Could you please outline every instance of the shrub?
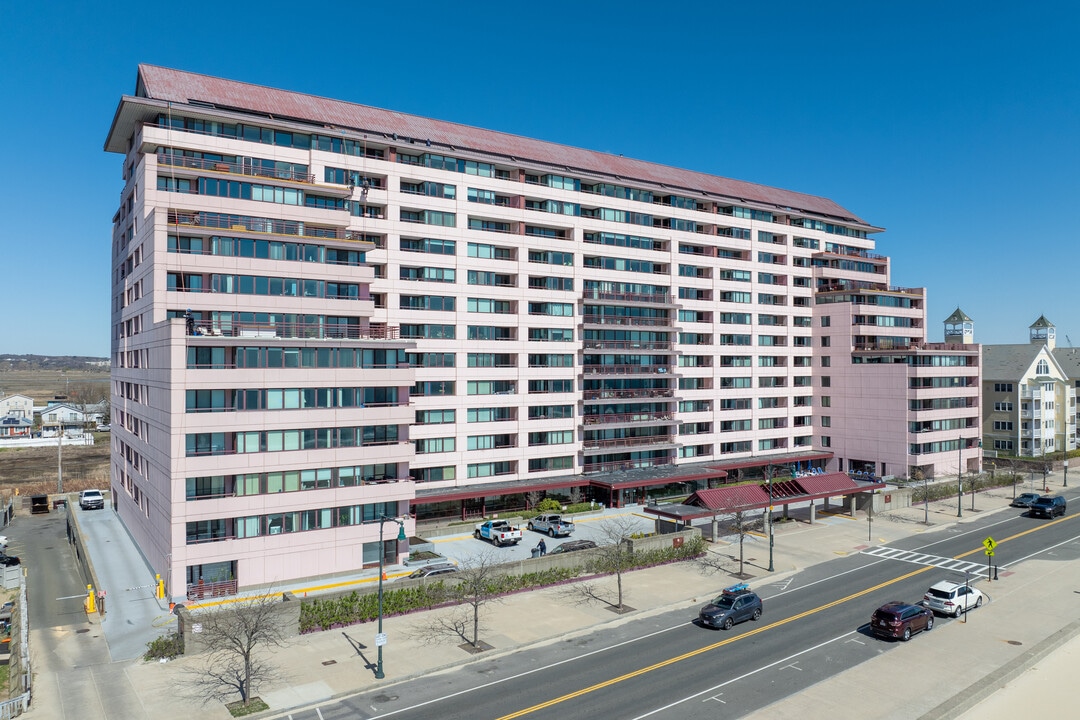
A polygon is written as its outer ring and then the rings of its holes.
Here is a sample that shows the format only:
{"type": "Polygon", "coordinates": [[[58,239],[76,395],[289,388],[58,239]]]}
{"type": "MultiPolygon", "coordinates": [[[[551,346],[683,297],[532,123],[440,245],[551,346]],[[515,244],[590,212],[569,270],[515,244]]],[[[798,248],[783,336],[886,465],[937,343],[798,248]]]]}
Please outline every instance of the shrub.
{"type": "Polygon", "coordinates": [[[594,502],[587,502],[585,503],[580,503],[568,506],[565,511],[568,514],[594,511],[600,509],[600,505],[594,502]]]}
{"type": "Polygon", "coordinates": [[[552,498],[545,498],[535,505],[535,510],[539,513],[558,512],[562,510],[562,504],[558,499],[552,498]]]}
{"type": "Polygon", "coordinates": [[[183,652],[182,639],[179,634],[174,632],[159,637],[147,643],[147,650],[143,657],[147,661],[151,661],[164,659],[171,660],[176,658],[183,652]]]}

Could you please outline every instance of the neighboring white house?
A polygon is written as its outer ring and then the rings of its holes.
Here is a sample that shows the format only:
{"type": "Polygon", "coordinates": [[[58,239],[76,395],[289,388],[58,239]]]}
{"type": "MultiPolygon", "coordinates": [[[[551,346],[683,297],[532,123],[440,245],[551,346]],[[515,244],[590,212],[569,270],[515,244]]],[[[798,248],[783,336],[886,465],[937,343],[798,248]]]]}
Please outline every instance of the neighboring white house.
{"type": "Polygon", "coordinates": [[[54,430],[59,426],[66,428],[82,428],[86,421],[86,415],[78,409],[68,404],[59,403],[54,405],[50,405],[40,411],[42,430],[54,430]]]}
{"type": "Polygon", "coordinates": [[[18,394],[14,394],[0,398],[0,417],[6,417],[10,416],[33,421],[34,414],[33,399],[28,396],[18,394]]]}

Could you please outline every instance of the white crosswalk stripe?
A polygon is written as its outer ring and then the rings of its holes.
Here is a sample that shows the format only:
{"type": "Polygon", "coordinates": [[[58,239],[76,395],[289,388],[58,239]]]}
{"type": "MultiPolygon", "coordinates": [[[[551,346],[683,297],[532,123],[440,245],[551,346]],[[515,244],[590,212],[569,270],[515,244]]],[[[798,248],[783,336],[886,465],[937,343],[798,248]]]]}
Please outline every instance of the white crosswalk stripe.
{"type": "Polygon", "coordinates": [[[978,574],[986,571],[985,564],[917,552],[901,550],[884,546],[876,546],[862,551],[863,554],[925,566],[933,566],[960,573],[967,572],[978,574]]]}

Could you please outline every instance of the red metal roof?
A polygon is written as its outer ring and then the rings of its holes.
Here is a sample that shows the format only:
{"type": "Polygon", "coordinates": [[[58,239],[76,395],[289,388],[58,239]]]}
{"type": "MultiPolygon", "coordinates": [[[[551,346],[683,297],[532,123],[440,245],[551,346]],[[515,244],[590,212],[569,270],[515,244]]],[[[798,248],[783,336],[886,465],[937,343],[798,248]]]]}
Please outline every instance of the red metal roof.
{"type": "MultiPolygon", "coordinates": [[[[883,484],[857,483],[842,471],[774,481],[772,487],[773,504],[786,504],[792,502],[814,500],[881,488],[883,484]]],[[[709,513],[680,513],[680,517],[700,517],[713,512],[733,512],[767,507],[769,503],[769,487],[767,483],[760,483],[708,489],[696,491],[689,496],[683,505],[704,508],[709,513]]],[[[660,506],[659,511],[651,506],[647,512],[663,515],[664,507],[660,506]]]]}
{"type": "Polygon", "coordinates": [[[284,120],[297,120],[322,126],[331,134],[337,128],[399,136],[404,147],[411,138],[422,145],[427,140],[446,146],[483,152],[541,163],[571,172],[578,170],[718,195],[733,199],[758,202],[867,224],[852,212],[825,198],[584,149],[384,109],[150,65],[140,64],[138,92],[155,100],[187,104],[192,101],[212,104],[222,110],[237,110],[268,115],[284,120]]]}

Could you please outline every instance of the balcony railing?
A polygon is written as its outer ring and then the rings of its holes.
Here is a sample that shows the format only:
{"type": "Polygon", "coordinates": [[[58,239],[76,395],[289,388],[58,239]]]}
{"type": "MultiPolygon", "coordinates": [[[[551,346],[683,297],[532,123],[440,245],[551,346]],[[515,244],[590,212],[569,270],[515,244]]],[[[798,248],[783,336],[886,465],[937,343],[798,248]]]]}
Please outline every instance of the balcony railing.
{"type": "Polygon", "coordinates": [[[583,472],[587,473],[614,472],[673,464],[673,458],[668,456],[641,460],[632,460],[596,463],[587,463],[583,465],[583,472]]]}
{"type": "Polygon", "coordinates": [[[625,398],[629,399],[644,398],[667,398],[674,397],[674,390],[670,388],[650,389],[618,390],[592,390],[584,391],[583,396],[585,400],[604,399],[616,399],[625,398]]]}
{"type": "Polygon", "coordinates": [[[306,339],[362,340],[400,340],[400,328],[396,326],[372,326],[368,327],[332,326],[316,323],[289,322],[275,323],[240,323],[230,326],[205,325],[195,324],[192,336],[251,338],[306,339]]]}
{"type": "Polygon", "coordinates": [[[196,601],[210,598],[235,595],[237,592],[237,580],[227,580],[207,583],[201,581],[197,583],[191,583],[187,585],[187,599],[196,601]]]}
{"type": "Polygon", "coordinates": [[[647,375],[664,374],[672,372],[671,366],[663,365],[649,365],[620,364],[616,365],[582,365],[583,373],[587,375],[647,375]]]}
{"type": "Polygon", "coordinates": [[[643,412],[641,413],[613,413],[593,415],[586,415],[582,417],[584,425],[622,424],[663,421],[674,421],[674,414],[670,412],[643,412]]]}
{"type": "Polygon", "coordinates": [[[220,229],[264,234],[281,235],[361,242],[371,245],[362,233],[354,233],[341,228],[318,226],[306,222],[214,213],[169,210],[167,222],[171,225],[180,225],[196,228],[220,229]]]}
{"type": "Polygon", "coordinates": [[[236,162],[228,162],[217,160],[180,156],[159,151],[157,158],[158,163],[162,165],[200,170],[205,170],[280,180],[300,182],[310,184],[315,183],[315,175],[311,173],[258,167],[236,162]]]}
{"type": "Polygon", "coordinates": [[[592,440],[588,439],[583,441],[583,447],[590,449],[623,448],[630,447],[637,447],[645,445],[670,444],[674,443],[674,436],[670,435],[657,435],[644,437],[597,439],[592,440]]]}
{"type": "Polygon", "coordinates": [[[602,325],[607,325],[661,327],[673,327],[673,320],[670,318],[657,318],[625,316],[591,315],[583,315],[582,320],[583,324],[602,325]]]}
{"type": "Polygon", "coordinates": [[[610,349],[633,350],[670,350],[673,344],[668,341],[652,341],[640,342],[605,340],[586,340],[582,343],[585,349],[610,349]]]}
{"type": "Polygon", "coordinates": [[[587,300],[606,300],[649,303],[658,304],[670,304],[673,297],[669,294],[654,293],[610,292],[597,289],[588,288],[583,291],[583,298],[587,300]]]}

